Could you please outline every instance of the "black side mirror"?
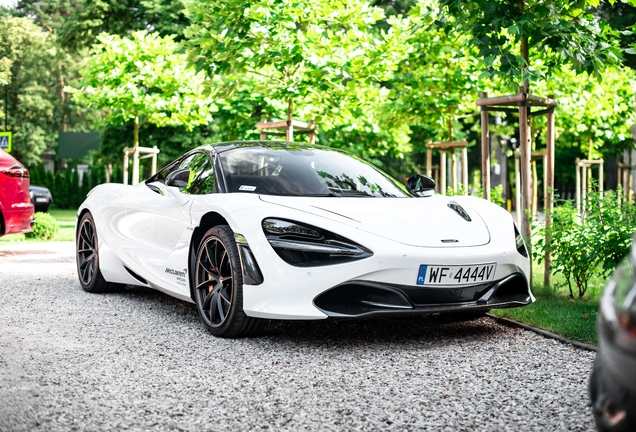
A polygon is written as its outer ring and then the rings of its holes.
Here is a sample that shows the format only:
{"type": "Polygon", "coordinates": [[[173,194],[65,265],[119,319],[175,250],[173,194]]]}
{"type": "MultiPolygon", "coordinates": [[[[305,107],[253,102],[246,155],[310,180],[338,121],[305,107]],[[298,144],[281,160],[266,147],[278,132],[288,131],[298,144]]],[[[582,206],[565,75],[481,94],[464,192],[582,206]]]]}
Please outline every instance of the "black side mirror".
{"type": "Polygon", "coordinates": [[[165,182],[166,186],[173,186],[178,188],[181,190],[187,187],[190,176],[190,169],[180,169],[182,170],[177,170],[170,173],[167,177],[165,182]]]}
{"type": "Polygon", "coordinates": [[[420,174],[415,174],[408,179],[407,184],[408,189],[413,193],[419,196],[428,196],[432,195],[435,187],[435,181],[430,177],[426,175],[420,174]]]}

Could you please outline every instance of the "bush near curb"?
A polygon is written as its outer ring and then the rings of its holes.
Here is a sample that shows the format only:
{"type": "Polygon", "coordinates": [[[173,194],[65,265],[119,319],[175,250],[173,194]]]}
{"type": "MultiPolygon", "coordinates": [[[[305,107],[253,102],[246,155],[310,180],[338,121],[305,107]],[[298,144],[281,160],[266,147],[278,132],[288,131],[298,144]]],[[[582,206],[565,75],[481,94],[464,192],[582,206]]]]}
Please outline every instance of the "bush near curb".
{"type": "Polygon", "coordinates": [[[50,240],[57,234],[59,229],[58,224],[55,218],[49,214],[41,212],[37,212],[35,215],[35,224],[31,233],[26,233],[26,238],[36,238],[44,240],[50,240]]]}
{"type": "Polygon", "coordinates": [[[636,205],[625,200],[619,205],[618,195],[623,195],[623,191],[619,188],[618,192],[610,191],[601,192],[595,191],[589,193],[582,207],[582,215],[578,214],[575,203],[570,200],[559,202],[552,214],[552,222],[548,231],[544,225],[539,228],[540,237],[536,242],[533,255],[541,264],[547,250],[551,250],[553,255],[550,271],[561,274],[565,277],[569,290],[570,297],[575,298],[573,286],[577,288],[578,298],[582,298],[586,293],[589,281],[593,276],[608,277],[624,256],[628,255],[636,225],[636,205]]]}

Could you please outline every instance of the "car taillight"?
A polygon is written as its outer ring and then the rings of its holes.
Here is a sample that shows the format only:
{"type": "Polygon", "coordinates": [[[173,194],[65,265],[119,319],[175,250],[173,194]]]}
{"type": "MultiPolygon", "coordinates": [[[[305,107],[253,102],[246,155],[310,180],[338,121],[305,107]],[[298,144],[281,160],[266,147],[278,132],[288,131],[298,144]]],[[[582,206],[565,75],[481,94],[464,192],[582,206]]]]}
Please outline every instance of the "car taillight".
{"type": "Polygon", "coordinates": [[[11,168],[13,169],[9,169],[1,171],[0,172],[5,175],[9,177],[18,178],[29,178],[29,171],[23,168],[11,168]]]}

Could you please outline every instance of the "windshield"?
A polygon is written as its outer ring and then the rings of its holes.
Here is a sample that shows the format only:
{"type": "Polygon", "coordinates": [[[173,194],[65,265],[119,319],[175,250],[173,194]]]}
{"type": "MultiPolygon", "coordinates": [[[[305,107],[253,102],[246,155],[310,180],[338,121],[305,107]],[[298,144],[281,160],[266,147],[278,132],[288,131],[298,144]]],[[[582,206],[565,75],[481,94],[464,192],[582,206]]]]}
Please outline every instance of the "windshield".
{"type": "Polygon", "coordinates": [[[406,187],[383,172],[359,159],[336,151],[312,148],[294,149],[284,148],[276,149],[259,147],[233,149],[219,154],[227,185],[228,192],[255,193],[269,195],[304,196],[409,197],[406,187]]]}

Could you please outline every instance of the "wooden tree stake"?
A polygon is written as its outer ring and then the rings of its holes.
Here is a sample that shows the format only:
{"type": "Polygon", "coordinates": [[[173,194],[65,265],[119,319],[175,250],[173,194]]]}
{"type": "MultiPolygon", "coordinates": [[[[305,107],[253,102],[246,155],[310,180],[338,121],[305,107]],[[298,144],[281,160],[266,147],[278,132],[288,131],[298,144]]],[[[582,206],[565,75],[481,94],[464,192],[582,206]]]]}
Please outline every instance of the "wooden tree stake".
{"type": "MultiPolygon", "coordinates": [[[[489,120],[488,109],[486,106],[482,106],[481,111],[481,123],[482,131],[481,142],[482,158],[481,171],[483,198],[490,201],[490,148],[489,125],[489,120]]],[[[479,96],[483,99],[487,98],[487,92],[482,92],[479,96]]]]}
{"type": "MultiPolygon", "coordinates": [[[[551,238],[550,229],[552,221],[554,181],[555,136],[555,125],[554,112],[552,111],[547,113],[546,148],[546,158],[544,163],[545,183],[544,189],[546,192],[544,195],[544,206],[546,233],[545,244],[546,242],[546,251],[544,265],[544,286],[548,287],[552,285],[552,280],[550,270],[552,261],[551,250],[551,238]]],[[[548,97],[553,99],[552,94],[548,97]]]]}

